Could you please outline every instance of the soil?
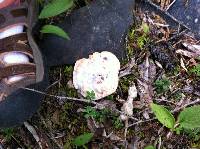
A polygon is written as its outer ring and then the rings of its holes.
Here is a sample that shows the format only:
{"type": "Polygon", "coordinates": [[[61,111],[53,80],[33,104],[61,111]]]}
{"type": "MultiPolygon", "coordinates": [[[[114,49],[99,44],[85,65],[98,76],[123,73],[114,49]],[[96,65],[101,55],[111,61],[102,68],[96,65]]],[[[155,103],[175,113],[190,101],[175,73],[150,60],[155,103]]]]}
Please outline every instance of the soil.
{"type": "MultiPolygon", "coordinates": [[[[152,145],[159,149],[179,149],[200,148],[200,129],[189,130],[185,130],[178,134],[163,126],[155,117],[150,108],[149,104],[152,102],[162,105],[172,112],[176,117],[184,108],[195,104],[199,104],[200,88],[199,74],[193,69],[200,64],[200,59],[195,54],[191,56],[181,53],[176,50],[189,51],[182,43],[199,44],[199,40],[194,37],[192,33],[184,30],[178,30],[170,27],[165,19],[151,11],[144,11],[138,6],[134,11],[135,19],[135,23],[131,26],[126,38],[126,58],[121,63],[121,74],[125,74],[120,77],[119,86],[115,93],[103,99],[96,101],[104,107],[100,108],[92,102],[84,102],[89,100],[80,101],[76,100],[83,98],[72,85],[72,79],[73,65],[68,65],[56,67],[52,67],[49,72],[50,85],[46,93],[47,94],[39,111],[24,125],[20,127],[4,129],[0,131],[0,148],[51,148],[49,149],[63,148],[67,149],[74,148],[78,148],[71,142],[78,136],[85,133],[90,132],[94,134],[93,138],[83,147],[79,148],[104,149],[109,149],[113,148],[118,149],[124,148],[135,149],[142,149],[149,145],[152,145]],[[120,114],[123,103],[127,100],[129,87],[135,83],[138,94],[133,103],[133,115],[129,117],[125,122],[120,119],[120,114]]],[[[85,3],[80,3],[79,7],[85,5],[85,3]]],[[[166,4],[170,5],[171,1],[167,1],[166,4]]],[[[159,6],[160,3],[153,1],[159,6]]]]}

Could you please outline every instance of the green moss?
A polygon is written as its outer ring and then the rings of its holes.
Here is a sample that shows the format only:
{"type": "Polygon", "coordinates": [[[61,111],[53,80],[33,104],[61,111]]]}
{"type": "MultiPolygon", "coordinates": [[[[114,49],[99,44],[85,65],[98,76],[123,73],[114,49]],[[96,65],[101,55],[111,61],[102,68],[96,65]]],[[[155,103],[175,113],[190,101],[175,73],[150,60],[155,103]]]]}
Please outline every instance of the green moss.
{"type": "Polygon", "coordinates": [[[130,28],[129,35],[128,33],[130,40],[134,40],[135,38],[135,29],[133,27],[131,30],[130,28]]]}
{"type": "Polygon", "coordinates": [[[189,72],[194,74],[199,77],[200,77],[200,64],[197,64],[197,65],[190,69],[189,72]]]}
{"type": "MultiPolygon", "coordinates": [[[[129,44],[126,48],[128,58],[130,58],[134,56],[134,50],[129,44]]],[[[127,62],[127,61],[126,60],[126,62],[127,62]]]]}
{"type": "Polygon", "coordinates": [[[131,128],[130,127],[127,131],[127,135],[132,136],[136,135],[135,134],[135,131],[131,128]]]}
{"type": "Polygon", "coordinates": [[[127,93],[130,85],[132,84],[129,84],[135,80],[135,76],[134,75],[130,75],[125,77],[124,77],[120,79],[119,84],[121,88],[124,93],[127,93]]]}
{"type": "Polygon", "coordinates": [[[176,101],[179,101],[182,97],[182,93],[180,92],[178,92],[176,93],[171,97],[176,101]]]}
{"type": "Polygon", "coordinates": [[[72,76],[73,72],[73,67],[71,66],[65,66],[65,67],[64,71],[65,75],[72,76]]]}
{"type": "Polygon", "coordinates": [[[170,80],[166,79],[168,78],[162,78],[164,79],[156,80],[155,84],[156,90],[158,94],[163,93],[169,90],[169,87],[171,83],[170,80]]]}
{"type": "Polygon", "coordinates": [[[70,97],[77,97],[78,95],[77,90],[73,88],[70,88],[66,87],[65,91],[67,96],[70,97]]]}
{"type": "MultiPolygon", "coordinates": [[[[190,139],[195,142],[195,141],[199,141],[200,139],[200,128],[197,128],[193,129],[183,129],[183,132],[187,134],[190,139]]],[[[199,144],[200,146],[200,143],[199,144]]]]}
{"type": "Polygon", "coordinates": [[[114,101],[114,95],[110,95],[106,97],[108,98],[106,99],[114,101]]]}
{"type": "Polygon", "coordinates": [[[112,120],[114,128],[116,129],[120,129],[123,128],[124,125],[122,121],[117,117],[114,117],[113,115],[113,120],[112,120]]]}
{"type": "Polygon", "coordinates": [[[4,137],[5,137],[6,141],[10,141],[12,137],[15,133],[15,130],[12,128],[7,128],[0,130],[4,137]]]}
{"type": "Polygon", "coordinates": [[[86,94],[86,99],[90,100],[94,100],[95,98],[95,93],[92,89],[92,91],[87,91],[86,94]]]}
{"type": "Polygon", "coordinates": [[[72,142],[73,138],[68,137],[65,142],[64,149],[72,149],[73,147],[72,146],[72,142]]]}
{"type": "Polygon", "coordinates": [[[141,138],[144,138],[145,137],[145,133],[140,131],[141,132],[137,132],[135,135],[141,138]]]}
{"type": "Polygon", "coordinates": [[[144,34],[140,36],[137,38],[137,44],[140,49],[143,49],[145,45],[145,44],[149,42],[149,39],[146,34],[144,34]]]}
{"type": "MultiPolygon", "coordinates": [[[[179,74],[177,73],[180,73],[181,68],[180,67],[178,64],[173,70],[173,73],[175,76],[179,74]]],[[[170,76],[171,74],[170,70],[169,72],[168,72],[170,76]]]]}

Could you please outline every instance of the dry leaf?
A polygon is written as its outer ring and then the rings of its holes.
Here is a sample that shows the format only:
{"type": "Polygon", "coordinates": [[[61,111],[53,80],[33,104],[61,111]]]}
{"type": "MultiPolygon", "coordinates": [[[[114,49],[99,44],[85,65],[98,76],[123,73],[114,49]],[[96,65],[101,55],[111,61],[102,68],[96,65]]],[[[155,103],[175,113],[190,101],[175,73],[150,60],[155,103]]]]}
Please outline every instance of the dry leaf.
{"type": "Polygon", "coordinates": [[[188,71],[186,67],[185,66],[183,59],[182,58],[180,59],[181,67],[187,72],[188,71]]]}
{"type": "Polygon", "coordinates": [[[121,120],[127,120],[128,118],[128,116],[132,116],[133,114],[133,99],[137,97],[137,90],[135,84],[134,84],[130,87],[129,88],[128,93],[128,97],[127,101],[125,101],[121,109],[121,111],[125,114],[121,114],[120,116],[121,120]]]}

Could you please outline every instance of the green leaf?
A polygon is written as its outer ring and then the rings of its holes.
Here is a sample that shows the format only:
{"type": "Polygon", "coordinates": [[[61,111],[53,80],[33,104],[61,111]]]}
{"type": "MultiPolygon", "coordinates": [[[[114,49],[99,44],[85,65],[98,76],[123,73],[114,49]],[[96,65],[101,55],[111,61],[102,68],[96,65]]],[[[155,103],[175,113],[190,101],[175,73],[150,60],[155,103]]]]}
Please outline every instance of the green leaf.
{"type": "Polygon", "coordinates": [[[49,33],[54,34],[69,40],[70,39],[68,35],[64,30],[57,26],[51,25],[44,25],[40,31],[40,32],[45,33],[49,33]]]}
{"type": "Polygon", "coordinates": [[[72,144],[78,146],[82,146],[88,143],[92,138],[94,134],[92,133],[85,133],[77,137],[73,140],[72,144]]]}
{"type": "Polygon", "coordinates": [[[192,73],[196,74],[196,76],[200,77],[200,64],[197,64],[197,65],[193,67],[190,71],[192,73]]]}
{"type": "Polygon", "coordinates": [[[192,129],[196,128],[200,128],[200,105],[196,106],[194,106],[187,108],[186,108],[180,113],[178,117],[178,121],[180,125],[179,127],[182,128],[192,129]]]}
{"type": "Polygon", "coordinates": [[[39,19],[42,19],[51,17],[55,16],[64,12],[73,6],[73,0],[53,0],[53,1],[45,6],[41,12],[39,16],[39,19]]]}
{"type": "Polygon", "coordinates": [[[87,91],[86,94],[86,99],[90,100],[94,100],[95,98],[95,93],[92,89],[92,91],[87,91]]]}
{"type": "Polygon", "coordinates": [[[149,33],[150,30],[148,24],[146,23],[142,23],[142,28],[145,34],[146,32],[146,34],[149,33]]]}
{"type": "Polygon", "coordinates": [[[175,119],[171,113],[165,108],[162,106],[152,103],[151,102],[151,106],[150,104],[152,110],[156,116],[156,117],[160,122],[161,123],[168,128],[173,129],[175,124],[175,119]]]}
{"type": "Polygon", "coordinates": [[[143,149],[156,149],[154,146],[150,145],[148,146],[147,146],[143,149]]]}

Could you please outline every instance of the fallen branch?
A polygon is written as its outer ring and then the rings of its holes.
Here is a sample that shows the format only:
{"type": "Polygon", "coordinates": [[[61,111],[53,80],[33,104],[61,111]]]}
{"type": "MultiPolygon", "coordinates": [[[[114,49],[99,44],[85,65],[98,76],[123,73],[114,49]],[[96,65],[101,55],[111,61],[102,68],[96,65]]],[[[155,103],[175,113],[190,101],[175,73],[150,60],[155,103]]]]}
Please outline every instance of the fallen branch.
{"type": "Polygon", "coordinates": [[[100,104],[94,101],[89,100],[81,98],[77,98],[62,96],[54,95],[50,94],[37,90],[29,88],[23,88],[23,89],[38,93],[46,96],[53,97],[60,100],[69,100],[82,102],[96,104],[94,105],[98,105],[100,104]]]}
{"type": "MultiPolygon", "coordinates": [[[[59,96],[50,94],[37,90],[29,88],[23,88],[23,89],[38,93],[43,95],[51,97],[64,101],[64,100],[67,101],[67,100],[76,101],[87,103],[95,105],[96,110],[97,109],[101,109],[99,110],[105,109],[105,105],[99,103],[95,101],[89,100],[82,98],[76,98],[63,96],[59,96]]],[[[118,114],[125,114],[125,113],[117,109],[115,109],[115,112],[118,114]]],[[[133,120],[138,120],[138,119],[133,117],[132,115],[131,117],[128,117],[133,120]]]]}

